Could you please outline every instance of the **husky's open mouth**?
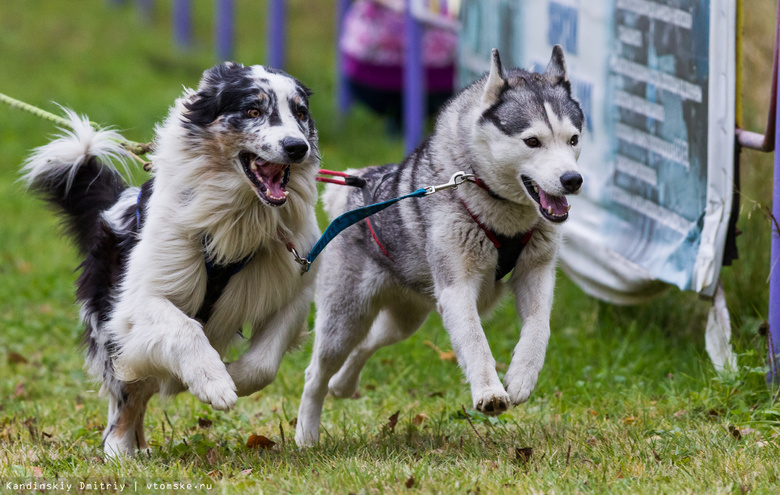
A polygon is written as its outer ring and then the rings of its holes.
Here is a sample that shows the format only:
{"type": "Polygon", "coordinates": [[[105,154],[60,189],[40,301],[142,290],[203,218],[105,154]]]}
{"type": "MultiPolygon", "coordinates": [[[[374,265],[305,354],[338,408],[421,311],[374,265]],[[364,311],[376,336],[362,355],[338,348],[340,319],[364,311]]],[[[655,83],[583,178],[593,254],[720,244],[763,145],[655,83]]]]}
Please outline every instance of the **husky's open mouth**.
{"type": "Polygon", "coordinates": [[[568,212],[570,207],[565,196],[556,196],[547,193],[541,188],[529,177],[523,175],[522,179],[525,187],[532,199],[539,204],[540,211],[544,218],[552,222],[559,223],[565,221],[568,217],[568,212]]]}
{"type": "Polygon", "coordinates": [[[250,152],[244,151],[238,155],[245,173],[250,181],[255,187],[258,196],[267,204],[271,206],[280,206],[286,202],[288,192],[285,187],[289,181],[290,171],[290,164],[273,163],[265,160],[250,152]]]}

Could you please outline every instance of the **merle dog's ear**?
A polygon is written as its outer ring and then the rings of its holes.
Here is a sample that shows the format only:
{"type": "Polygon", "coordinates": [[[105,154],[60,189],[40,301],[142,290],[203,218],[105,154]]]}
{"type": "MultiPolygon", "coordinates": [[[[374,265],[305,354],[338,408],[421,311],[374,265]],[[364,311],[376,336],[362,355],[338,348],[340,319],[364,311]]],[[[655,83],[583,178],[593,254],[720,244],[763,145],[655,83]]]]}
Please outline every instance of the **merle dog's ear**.
{"type": "Polygon", "coordinates": [[[498,50],[494,48],[491,55],[491,68],[483,91],[482,100],[485,104],[491,105],[498,100],[502,92],[506,89],[507,85],[503,69],[498,50]]]}
{"type": "Polygon", "coordinates": [[[237,73],[244,69],[243,65],[233,62],[224,62],[209,69],[204,72],[197,91],[184,105],[188,111],[183,115],[188,121],[200,126],[205,126],[216,120],[222,107],[221,93],[228,81],[237,73]]]}
{"type": "Polygon", "coordinates": [[[566,68],[566,64],[563,50],[561,46],[556,44],[553,48],[552,55],[545,72],[544,77],[554,85],[565,83],[568,85],[569,80],[566,68]]]}

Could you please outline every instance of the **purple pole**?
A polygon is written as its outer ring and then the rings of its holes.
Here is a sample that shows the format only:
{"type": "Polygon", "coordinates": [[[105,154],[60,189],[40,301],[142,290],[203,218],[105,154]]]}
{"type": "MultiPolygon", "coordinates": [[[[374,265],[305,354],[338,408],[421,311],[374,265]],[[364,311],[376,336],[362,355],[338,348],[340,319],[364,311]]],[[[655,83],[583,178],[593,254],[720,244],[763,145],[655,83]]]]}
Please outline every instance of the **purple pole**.
{"type": "Polygon", "coordinates": [[[348,86],[344,69],[344,55],[339,47],[341,33],[343,32],[344,20],[351,0],[338,0],[337,3],[336,21],[337,25],[336,33],[337,71],[336,77],[337,91],[337,108],[340,113],[345,113],[351,105],[352,101],[352,97],[348,86]]]}
{"type": "MultiPolygon", "coordinates": [[[[768,381],[778,383],[778,375],[780,368],[778,361],[780,357],[780,233],[777,228],[777,221],[780,221],[780,150],[775,149],[772,209],[773,218],[772,227],[770,266],[769,309],[769,362],[770,366],[768,381]]],[[[777,111],[775,117],[775,143],[780,143],[780,96],[775,103],[777,111]]],[[[778,78],[778,89],[780,89],[780,78],[778,78]]],[[[777,30],[780,34],[780,25],[777,30]]],[[[775,60],[776,65],[779,60],[775,60]]],[[[780,13],[780,4],[778,8],[780,13]]]]}
{"type": "Polygon", "coordinates": [[[405,148],[407,154],[414,150],[422,135],[425,112],[426,96],[425,92],[426,88],[422,56],[422,37],[423,31],[420,22],[413,16],[411,0],[406,0],[405,15],[405,56],[403,106],[405,148]]]}
{"type": "Polygon", "coordinates": [[[270,10],[268,18],[268,50],[267,57],[269,66],[275,68],[284,70],[285,64],[286,12],[286,4],[285,0],[270,0],[269,6],[270,10]]]}
{"type": "Polygon", "coordinates": [[[216,53],[219,60],[227,60],[233,57],[234,39],[234,0],[218,0],[216,6],[216,22],[215,31],[216,53]]]}
{"type": "Polygon", "coordinates": [[[191,5],[190,0],[174,0],[173,5],[173,20],[174,40],[179,47],[189,47],[191,44],[191,5]]]}

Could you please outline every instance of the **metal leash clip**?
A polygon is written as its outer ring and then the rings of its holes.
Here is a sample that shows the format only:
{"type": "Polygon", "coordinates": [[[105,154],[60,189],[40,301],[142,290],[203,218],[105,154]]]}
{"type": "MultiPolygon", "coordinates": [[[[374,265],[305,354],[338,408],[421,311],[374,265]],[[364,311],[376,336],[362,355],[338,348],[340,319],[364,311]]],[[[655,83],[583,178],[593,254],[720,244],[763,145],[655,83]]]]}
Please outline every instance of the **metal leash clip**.
{"type": "Polygon", "coordinates": [[[440,185],[434,186],[429,186],[425,187],[425,196],[432,194],[444,189],[456,188],[463,183],[469,180],[476,178],[476,175],[472,174],[468,174],[462,171],[460,171],[453,174],[448,183],[440,185]]]}

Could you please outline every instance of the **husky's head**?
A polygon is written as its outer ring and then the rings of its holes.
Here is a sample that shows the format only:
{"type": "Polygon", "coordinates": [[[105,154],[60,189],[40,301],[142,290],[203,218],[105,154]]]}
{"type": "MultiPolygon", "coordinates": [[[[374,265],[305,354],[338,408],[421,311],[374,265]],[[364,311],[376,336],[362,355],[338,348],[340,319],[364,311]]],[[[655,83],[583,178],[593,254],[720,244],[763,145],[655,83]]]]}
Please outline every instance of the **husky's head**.
{"type": "Polygon", "coordinates": [[[290,177],[296,173],[296,164],[310,164],[318,161],[317,136],[314,122],[309,113],[308,102],[311,91],[294,78],[283,72],[262,66],[245,67],[229,61],[205,71],[198,88],[185,102],[184,123],[188,130],[190,142],[198,144],[207,154],[219,156],[221,165],[231,168],[244,178],[245,184],[267,205],[276,207],[284,204],[289,193],[287,187],[290,177]]]}
{"type": "Polygon", "coordinates": [[[579,193],[583,179],[576,161],[580,153],[584,116],[579,104],[572,96],[562,48],[557,44],[544,74],[531,73],[520,69],[503,70],[497,49],[492,51],[491,69],[483,84],[481,101],[482,112],[475,130],[476,152],[489,159],[480,161],[482,168],[476,172],[493,191],[504,198],[521,203],[532,201],[538,205],[540,214],[550,222],[562,222],[567,219],[569,207],[565,195],[579,193]]]}

